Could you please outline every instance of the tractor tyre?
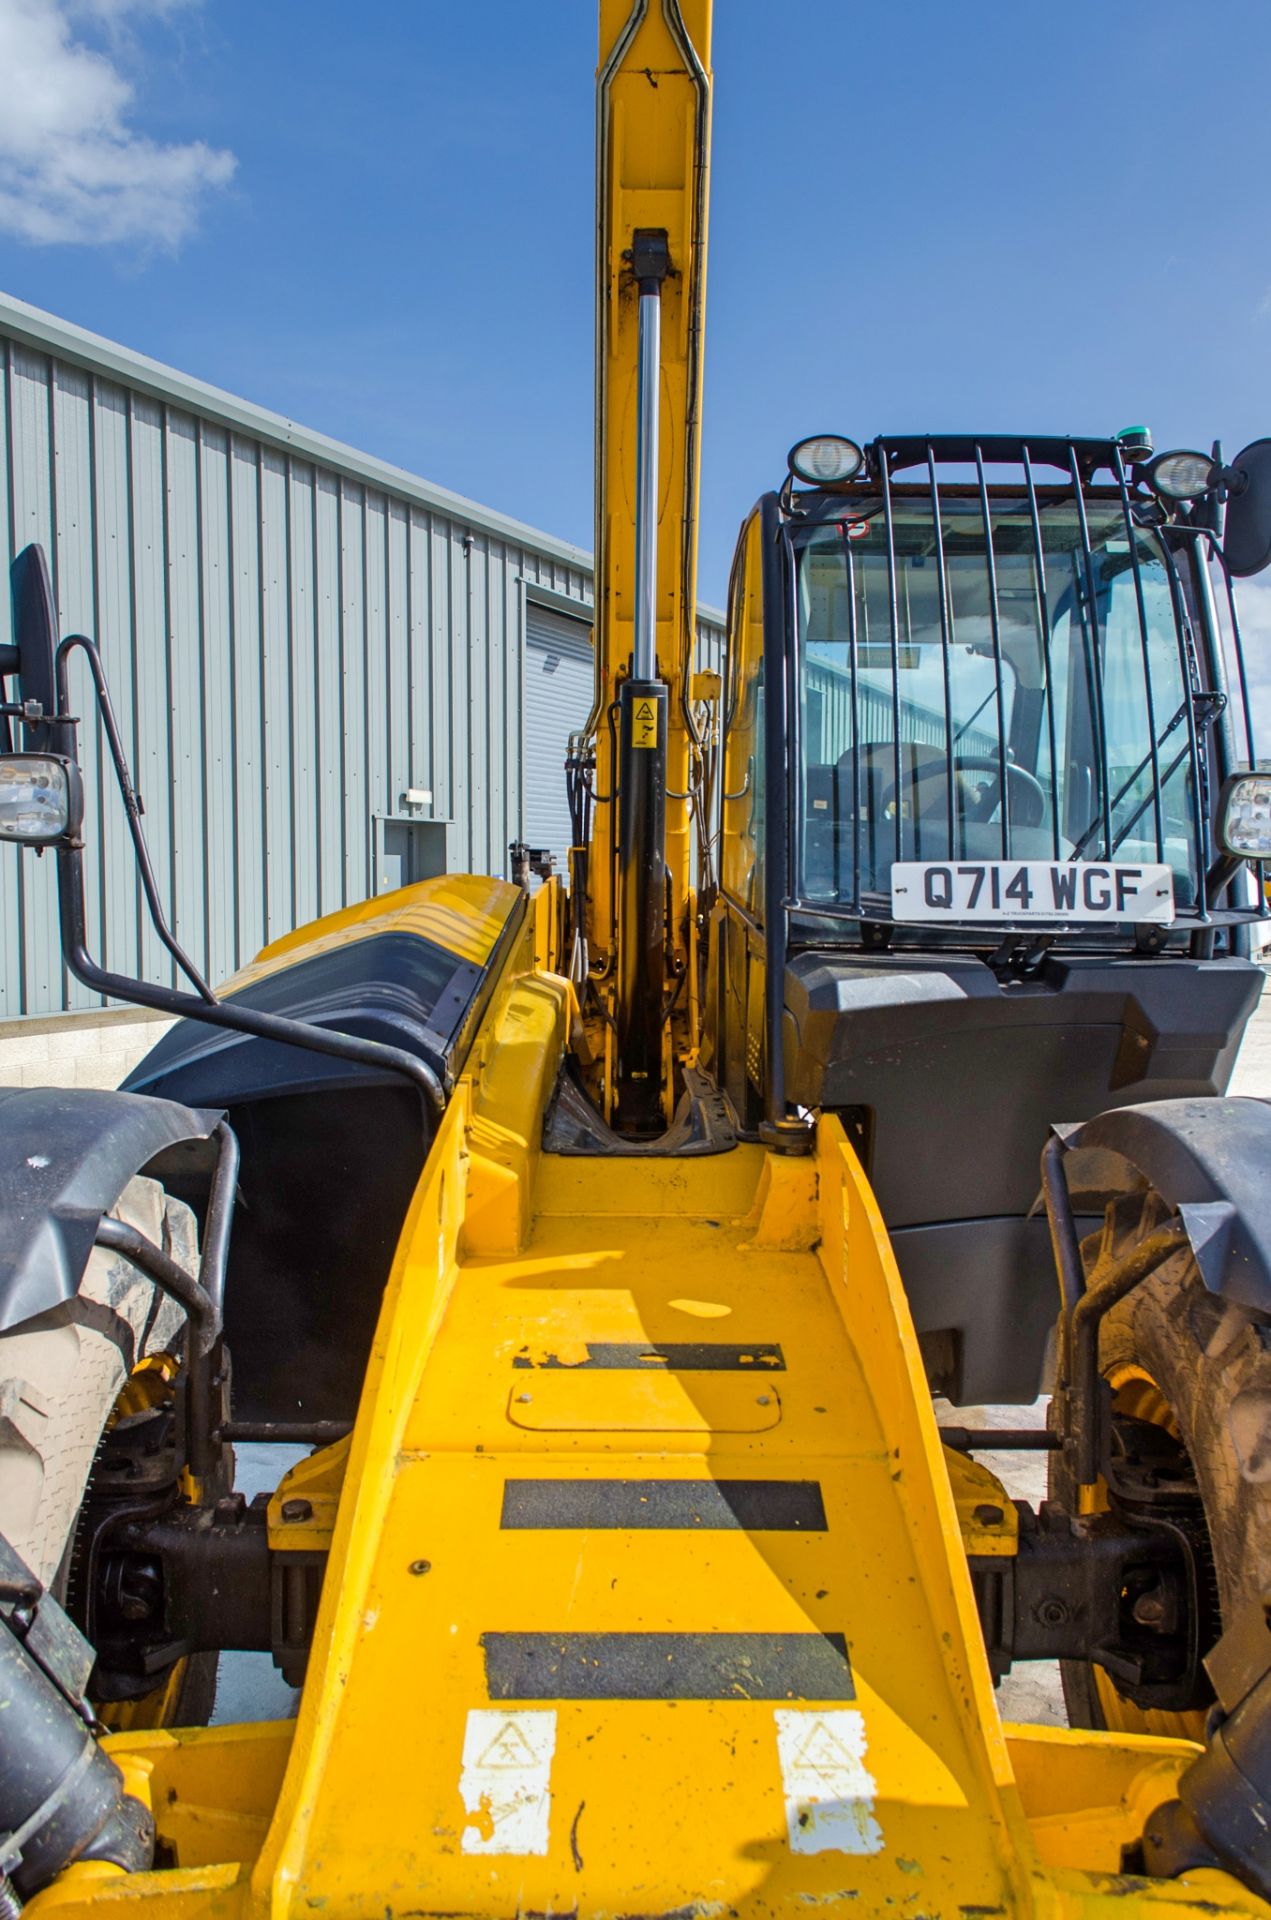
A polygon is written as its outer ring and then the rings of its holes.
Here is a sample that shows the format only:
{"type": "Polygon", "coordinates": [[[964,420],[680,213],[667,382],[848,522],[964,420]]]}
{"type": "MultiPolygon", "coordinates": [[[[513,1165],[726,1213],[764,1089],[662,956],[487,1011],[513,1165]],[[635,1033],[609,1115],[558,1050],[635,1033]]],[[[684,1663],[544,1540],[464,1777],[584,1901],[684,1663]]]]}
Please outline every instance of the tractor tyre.
{"type": "MultiPolygon", "coordinates": [[[[88,1260],[77,1296],[56,1309],[0,1335],[0,1532],[57,1599],[67,1603],[75,1555],[77,1523],[104,1435],[157,1365],[175,1375],[185,1346],[185,1312],[122,1255],[97,1247],[88,1260]]],[[[115,1725],[205,1724],[214,1706],[217,1656],[212,1652],[182,1659],[152,1696],[104,1710],[102,1718],[115,1725]]],[[[141,1175],[132,1178],[111,1212],[169,1253],[187,1272],[198,1272],[197,1224],[189,1207],[165,1193],[159,1182],[141,1175]]]]}
{"type": "MultiPolygon", "coordinates": [[[[1228,1623],[1241,1603],[1266,1591],[1271,1574],[1271,1330],[1245,1308],[1225,1303],[1205,1288],[1190,1249],[1184,1247],[1108,1312],[1100,1332],[1100,1371],[1111,1388],[1114,1413],[1159,1426],[1177,1444],[1198,1488],[1208,1539],[1212,1579],[1211,1614],[1228,1623]]],[[[1119,1692],[1109,1675],[1094,1663],[1068,1659],[1060,1662],[1066,1706],[1072,1726],[1204,1740],[1205,1709],[1173,1712],[1141,1707],[1119,1692]]],[[[1169,1219],[1171,1209],[1151,1188],[1116,1198],[1107,1208],[1103,1229],[1082,1244],[1087,1273],[1098,1258],[1119,1260],[1169,1219]]],[[[1077,1492],[1062,1454],[1050,1455],[1051,1495],[1072,1510],[1096,1511],[1108,1504],[1105,1483],[1077,1492]]]]}

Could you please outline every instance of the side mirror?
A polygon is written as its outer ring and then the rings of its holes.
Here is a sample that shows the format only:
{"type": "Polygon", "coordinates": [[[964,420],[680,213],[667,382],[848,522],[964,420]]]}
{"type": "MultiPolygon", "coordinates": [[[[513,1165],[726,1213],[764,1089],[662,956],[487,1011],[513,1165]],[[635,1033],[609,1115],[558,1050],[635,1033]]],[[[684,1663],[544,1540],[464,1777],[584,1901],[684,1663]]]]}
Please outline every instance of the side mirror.
{"type": "Polygon", "coordinates": [[[1224,557],[1232,576],[1243,578],[1260,572],[1271,563],[1271,439],[1263,438],[1253,442],[1241,452],[1224,472],[1223,480],[1229,491],[1223,546],[1224,557]]]}
{"type": "MultiPolygon", "coordinates": [[[[0,650],[0,679],[16,675],[16,704],[26,710],[22,719],[25,746],[33,754],[47,753],[55,744],[56,687],[55,672],[57,629],[48,566],[42,547],[32,543],[19,553],[10,568],[14,645],[0,650]]],[[[11,740],[3,737],[0,746],[7,749],[11,740]]],[[[7,716],[2,731],[9,735],[7,716]]]]}
{"type": "Polygon", "coordinates": [[[57,627],[48,566],[42,547],[31,543],[15,558],[10,570],[14,644],[0,648],[0,688],[7,711],[0,716],[0,839],[38,848],[78,843],[83,813],[82,781],[74,759],[56,750],[65,727],[58,724],[56,680],[57,627]],[[20,725],[25,751],[13,752],[12,720],[20,725]]]}

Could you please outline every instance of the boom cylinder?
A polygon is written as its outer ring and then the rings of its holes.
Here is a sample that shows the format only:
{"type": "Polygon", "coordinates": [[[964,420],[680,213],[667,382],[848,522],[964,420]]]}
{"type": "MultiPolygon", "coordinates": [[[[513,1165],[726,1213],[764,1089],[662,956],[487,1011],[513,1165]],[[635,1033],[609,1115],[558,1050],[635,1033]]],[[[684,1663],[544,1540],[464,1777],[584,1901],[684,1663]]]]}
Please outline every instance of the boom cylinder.
{"type": "Polygon", "coordinates": [[[662,273],[639,278],[639,331],[637,401],[638,423],[636,457],[636,550],[634,612],[633,679],[649,682],[657,676],[656,629],[658,434],[661,315],[661,281],[666,269],[666,234],[655,236],[637,235],[637,248],[652,257],[639,259],[638,265],[661,265],[662,273]],[[647,244],[652,237],[661,240],[661,257],[647,244]]]}
{"type": "Polygon", "coordinates": [[[617,1026],[618,1127],[623,1131],[653,1134],[661,1131],[661,1068],[666,879],[665,838],[667,687],[658,681],[627,680],[619,692],[619,916],[617,1026]]]}
{"type": "Polygon", "coordinates": [[[618,956],[617,1035],[617,1125],[624,1131],[654,1134],[662,1129],[662,1054],[666,881],[667,687],[658,678],[656,627],[661,290],[670,266],[666,231],[636,230],[630,259],[638,290],[638,350],[634,612],[631,675],[619,689],[618,956]]]}

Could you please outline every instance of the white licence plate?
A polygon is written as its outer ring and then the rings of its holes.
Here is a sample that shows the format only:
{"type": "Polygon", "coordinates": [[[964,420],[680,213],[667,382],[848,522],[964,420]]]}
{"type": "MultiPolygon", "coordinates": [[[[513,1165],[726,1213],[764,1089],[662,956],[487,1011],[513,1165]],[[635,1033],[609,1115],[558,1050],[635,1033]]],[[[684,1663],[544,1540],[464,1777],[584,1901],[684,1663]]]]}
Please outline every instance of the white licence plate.
{"type": "Polygon", "coordinates": [[[948,862],[896,862],[892,868],[892,915],[896,922],[1028,921],[1170,923],[1174,916],[1172,872],[1168,865],[1000,860],[948,862]]]}

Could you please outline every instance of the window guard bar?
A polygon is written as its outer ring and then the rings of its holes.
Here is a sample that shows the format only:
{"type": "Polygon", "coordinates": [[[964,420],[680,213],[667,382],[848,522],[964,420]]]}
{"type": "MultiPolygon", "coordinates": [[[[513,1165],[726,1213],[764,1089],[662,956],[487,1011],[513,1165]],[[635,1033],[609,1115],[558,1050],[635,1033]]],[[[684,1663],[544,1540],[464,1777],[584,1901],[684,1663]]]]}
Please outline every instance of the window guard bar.
{"type": "Polygon", "coordinates": [[[1009,859],[1011,854],[1010,809],[1007,782],[1007,751],[1001,627],[990,503],[981,445],[977,443],[974,451],[985,544],[985,562],[990,605],[990,630],[992,642],[997,725],[1000,795],[1000,821],[1003,859],[1009,859]]]}
{"type": "MultiPolygon", "coordinates": [[[[950,746],[946,754],[947,796],[951,851],[955,846],[956,827],[962,825],[956,803],[956,781],[953,746],[956,742],[953,726],[951,674],[951,615],[938,479],[934,452],[929,442],[926,450],[931,492],[937,571],[937,589],[942,643],[943,693],[945,711],[946,739],[950,746]]],[[[964,830],[962,834],[962,852],[966,851],[964,830]]]]}
{"type": "Polygon", "coordinates": [[[1083,556],[1089,624],[1088,660],[1099,757],[1101,806],[1105,860],[1111,858],[1112,835],[1107,773],[1109,756],[1104,701],[1104,678],[1105,650],[1101,644],[1097,588],[1087,514],[1075,446],[1070,451],[1070,468],[1083,556]]]}
{"type": "Polygon", "coordinates": [[[1149,740],[1149,755],[1152,772],[1151,802],[1153,809],[1158,861],[1165,862],[1163,811],[1163,789],[1160,775],[1150,653],[1150,640],[1136,526],[1134,524],[1121,449],[1117,446],[1115,454],[1115,470],[1120,494],[1123,520],[1130,551],[1141,642],[1149,740]]]}
{"type": "MultiPolygon", "coordinates": [[[[890,692],[890,752],[893,797],[889,822],[876,796],[862,737],[862,654],[880,651],[869,631],[871,606],[851,532],[850,505],[838,522],[845,575],[849,683],[838,714],[851,728],[851,827],[843,817],[848,756],[832,757],[833,821],[827,836],[837,900],[798,899],[809,913],[846,907],[858,917],[886,917],[886,895],[870,884],[887,837],[896,861],[905,855],[906,738],[939,740],[916,726],[914,702],[901,699],[902,601],[908,642],[912,643],[908,573],[902,583],[896,502],[926,498],[931,513],[940,642],[948,856],[965,859],[967,832],[953,746],[968,727],[954,728],[954,592],[942,509],[946,498],[977,499],[983,533],[993,684],[980,707],[995,706],[1002,858],[1012,856],[1012,821],[1007,789],[1009,756],[1000,525],[993,519],[997,495],[1005,489],[988,468],[1010,464],[1019,476],[1008,488],[1023,495],[1031,545],[1031,593],[1042,679],[1037,729],[1044,728],[1053,800],[1049,836],[1054,858],[1061,859],[1061,744],[1051,623],[1052,601],[1041,506],[1071,500],[1076,520],[1071,599],[1071,672],[1082,673],[1097,783],[1090,820],[1069,857],[1080,858],[1094,840],[1108,860],[1149,813],[1156,858],[1166,864],[1167,789],[1185,763],[1192,769],[1186,808],[1195,864],[1193,896],[1177,917],[1202,926],[1210,920],[1207,874],[1210,864],[1209,754],[1216,750],[1197,711],[1224,663],[1208,661],[1203,672],[1186,593],[1166,528],[1152,544],[1162,560],[1177,638],[1183,701],[1162,730],[1158,723],[1160,671],[1153,673],[1153,645],[1142,550],[1145,496],[1134,495],[1118,444],[1074,439],[927,436],[875,441],[871,449],[884,540],[890,692]],[[1100,579],[1086,493],[1104,509],[1115,504],[1127,538],[1146,724],[1146,754],[1114,790],[1107,688],[1110,642],[1100,601],[1100,579]],[[1126,821],[1116,817],[1148,767],[1151,789],[1126,821]],[[1188,744],[1165,761],[1165,744],[1185,720],[1188,744]],[[940,473],[951,463],[974,471],[974,485],[940,473]],[[1036,463],[1055,468],[1064,481],[1038,483],[1036,463]],[[922,483],[893,482],[893,474],[924,467],[922,483]],[[851,901],[840,893],[850,852],[851,901]],[[1093,476],[1104,469],[1114,484],[1094,486],[1093,476]]],[[[1246,668],[1231,578],[1222,568],[1250,762],[1255,760],[1246,668]]],[[[800,780],[787,815],[789,872],[801,872],[806,853],[805,798],[800,780]]],[[[795,766],[804,725],[802,689],[786,682],[788,743],[795,766]]],[[[830,694],[807,721],[815,739],[828,721],[830,694]]],[[[921,816],[914,812],[914,837],[920,858],[921,816]]],[[[929,724],[940,726],[933,700],[929,724]]],[[[875,691],[886,701],[886,682],[875,691]]]]}
{"type": "MultiPolygon", "coordinates": [[[[1050,630],[1050,610],[1041,524],[1029,446],[1022,446],[1022,464],[1027,492],[1034,554],[1035,612],[1042,643],[1050,774],[1053,792],[1057,795],[1059,789],[1057,731],[1056,727],[1050,630]]],[[[1061,858],[1058,804],[1052,804],[1052,843],[1055,860],[1061,858]]]]}
{"type": "Polygon", "coordinates": [[[1200,750],[1200,738],[1195,709],[1195,696],[1201,689],[1194,634],[1177,565],[1168,541],[1162,538],[1159,547],[1164,559],[1179,640],[1189,745],[1192,771],[1192,813],[1197,862],[1197,917],[1202,925],[1209,921],[1208,876],[1211,854],[1209,841],[1206,794],[1202,791],[1207,764],[1200,750]]]}

